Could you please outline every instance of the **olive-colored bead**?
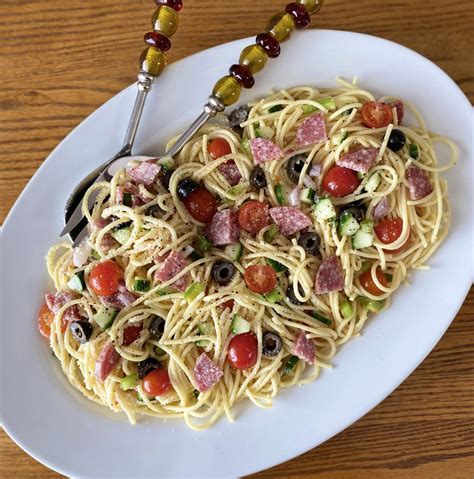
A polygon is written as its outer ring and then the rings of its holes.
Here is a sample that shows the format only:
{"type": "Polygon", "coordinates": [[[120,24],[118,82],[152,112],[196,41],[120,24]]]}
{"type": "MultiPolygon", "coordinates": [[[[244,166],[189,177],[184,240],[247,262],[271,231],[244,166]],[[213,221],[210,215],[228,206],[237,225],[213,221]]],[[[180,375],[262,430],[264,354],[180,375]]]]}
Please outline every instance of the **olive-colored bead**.
{"type": "Polygon", "coordinates": [[[224,105],[228,106],[234,103],[239,99],[242,87],[239,83],[234,77],[229,75],[230,76],[225,76],[218,80],[213,89],[213,94],[221,100],[224,104],[224,105]]]}
{"type": "Polygon", "coordinates": [[[139,65],[140,70],[148,73],[155,77],[159,76],[163,70],[167,63],[167,59],[163,51],[158,48],[152,46],[145,49],[140,56],[139,65]]]}
{"type": "Polygon", "coordinates": [[[265,51],[262,46],[255,44],[244,48],[240,56],[239,61],[240,64],[247,67],[250,71],[253,74],[257,73],[263,69],[267,61],[268,57],[265,51]]]}
{"type": "Polygon", "coordinates": [[[178,25],[178,19],[179,17],[177,11],[172,8],[165,5],[162,5],[156,9],[153,15],[152,20],[152,27],[155,31],[163,34],[169,38],[177,31],[178,25]]]}
{"type": "Polygon", "coordinates": [[[295,28],[295,23],[294,19],[292,15],[286,12],[280,12],[273,16],[270,20],[267,26],[267,31],[280,43],[288,40],[295,28]]]}
{"type": "Polygon", "coordinates": [[[322,6],[324,2],[324,0],[296,0],[296,2],[305,6],[309,14],[314,14],[318,12],[322,6]]]}

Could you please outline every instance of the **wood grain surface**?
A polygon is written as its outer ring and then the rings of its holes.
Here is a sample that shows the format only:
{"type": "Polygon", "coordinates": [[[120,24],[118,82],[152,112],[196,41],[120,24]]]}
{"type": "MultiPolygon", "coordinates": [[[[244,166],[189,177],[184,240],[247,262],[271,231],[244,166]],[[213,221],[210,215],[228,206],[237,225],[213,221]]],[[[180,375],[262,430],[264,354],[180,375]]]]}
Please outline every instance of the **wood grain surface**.
{"type": "MultiPolygon", "coordinates": [[[[91,112],[134,80],[144,32],[148,31],[154,6],[152,0],[0,0],[0,221],[3,221],[18,195],[52,149],[91,112]]],[[[364,418],[318,448],[279,466],[252,476],[256,478],[381,479],[474,479],[474,288],[470,293],[457,317],[444,337],[425,361],[396,391],[364,418]]],[[[392,0],[326,0],[325,6],[313,23],[316,27],[356,31],[384,37],[413,49],[435,62],[455,80],[472,103],[474,96],[474,73],[472,32],[474,16],[474,2],[470,0],[392,0]]],[[[278,10],[285,2],[272,0],[184,0],[185,6],[180,16],[180,28],[174,37],[169,59],[173,61],[215,45],[260,32],[271,14],[278,10]]],[[[33,460],[0,431],[0,478],[57,478],[61,476],[33,460]]]]}

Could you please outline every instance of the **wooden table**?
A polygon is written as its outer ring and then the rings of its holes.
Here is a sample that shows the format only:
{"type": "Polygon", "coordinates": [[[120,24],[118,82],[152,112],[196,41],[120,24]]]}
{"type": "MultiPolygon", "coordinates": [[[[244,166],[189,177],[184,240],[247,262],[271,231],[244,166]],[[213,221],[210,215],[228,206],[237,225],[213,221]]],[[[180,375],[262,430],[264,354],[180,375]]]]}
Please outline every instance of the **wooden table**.
{"type": "MultiPolygon", "coordinates": [[[[50,151],[81,121],[99,106],[134,80],[143,33],[149,29],[149,19],[154,7],[151,0],[68,0],[2,0],[0,27],[0,143],[3,153],[0,157],[0,221],[4,219],[15,200],[50,151]]],[[[320,447],[277,467],[252,476],[264,478],[313,477],[323,479],[472,479],[474,475],[474,289],[472,289],[463,307],[447,333],[423,364],[386,400],[360,421],[320,447]]],[[[472,28],[474,17],[473,1],[419,0],[392,2],[380,0],[328,0],[326,5],[314,22],[316,26],[374,34],[406,45],[435,62],[455,80],[472,102],[474,98],[474,75],[472,57],[472,28]]],[[[185,6],[169,57],[173,61],[217,44],[258,33],[282,2],[271,0],[184,0],[185,6]]],[[[62,477],[33,460],[0,431],[0,478],[53,478],[62,477]]]]}

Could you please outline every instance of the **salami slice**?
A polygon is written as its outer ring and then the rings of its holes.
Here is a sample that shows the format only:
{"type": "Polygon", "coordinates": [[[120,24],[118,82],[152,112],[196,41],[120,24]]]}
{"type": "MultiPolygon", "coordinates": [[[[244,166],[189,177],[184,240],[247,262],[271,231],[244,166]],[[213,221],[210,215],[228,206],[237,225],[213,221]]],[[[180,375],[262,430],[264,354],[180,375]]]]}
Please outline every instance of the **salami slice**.
{"type": "Polygon", "coordinates": [[[429,195],[433,190],[432,186],[426,174],[418,166],[412,165],[407,168],[406,173],[406,177],[408,184],[409,191],[409,195],[411,200],[419,200],[429,195]]]}
{"type": "Polygon", "coordinates": [[[206,353],[202,353],[198,358],[195,365],[193,373],[196,385],[196,389],[200,392],[205,392],[212,388],[220,379],[223,375],[223,371],[210,359],[208,357],[206,353]]]}
{"type": "MultiPolygon", "coordinates": [[[[75,292],[67,291],[51,293],[45,294],[45,301],[48,307],[52,312],[56,314],[66,303],[76,298],[75,292]]],[[[63,320],[70,322],[81,320],[82,318],[78,305],[72,305],[65,310],[63,314],[63,320]]]]}
{"type": "Polygon", "coordinates": [[[375,219],[379,219],[385,216],[390,212],[390,208],[387,196],[383,196],[381,200],[375,206],[372,211],[372,217],[375,219]]]}
{"type": "Polygon", "coordinates": [[[370,170],[373,162],[376,158],[380,150],[376,148],[362,148],[347,153],[337,160],[336,163],[339,166],[347,168],[357,172],[366,173],[370,170]]]}
{"type": "MultiPolygon", "coordinates": [[[[174,277],[186,267],[186,261],[184,257],[180,253],[176,251],[172,251],[166,258],[160,268],[156,271],[155,275],[155,279],[164,282],[168,281],[174,277]]],[[[185,291],[187,284],[187,277],[182,277],[171,284],[180,291],[185,291]]]]}
{"type": "Polygon", "coordinates": [[[128,167],[126,170],[128,177],[132,179],[135,183],[144,185],[149,186],[153,184],[158,176],[162,167],[153,160],[142,161],[142,162],[135,166],[128,167]]]}
{"type": "Polygon", "coordinates": [[[214,214],[212,220],[206,228],[205,233],[208,239],[216,246],[221,246],[236,243],[239,239],[239,235],[240,231],[237,218],[237,214],[229,209],[225,209],[214,214]]]}
{"type": "Polygon", "coordinates": [[[306,118],[298,128],[296,134],[296,141],[299,146],[304,146],[321,142],[326,141],[328,138],[323,113],[319,112],[306,118]]]}
{"type": "Polygon", "coordinates": [[[242,176],[234,160],[229,160],[222,164],[218,166],[218,170],[224,177],[230,186],[235,186],[242,180],[242,176]]]}
{"type": "Polygon", "coordinates": [[[275,144],[271,141],[267,139],[261,138],[254,138],[249,141],[251,150],[255,164],[260,164],[268,161],[275,160],[279,159],[283,157],[283,153],[281,149],[275,144]]]}
{"type": "Polygon", "coordinates": [[[99,297],[100,302],[106,306],[119,310],[123,309],[124,307],[128,306],[134,302],[137,298],[133,293],[127,290],[124,280],[119,283],[118,291],[112,295],[99,297]]]}
{"type": "Polygon", "coordinates": [[[115,367],[119,361],[120,357],[114,346],[113,342],[107,342],[102,349],[96,361],[95,366],[95,374],[97,379],[102,382],[106,379],[115,367]]]}
{"type": "Polygon", "coordinates": [[[315,282],[315,290],[316,294],[323,294],[344,289],[344,278],[342,268],[339,259],[335,256],[330,256],[322,262],[317,272],[315,282]]]}
{"type": "Polygon", "coordinates": [[[303,330],[300,330],[297,338],[293,348],[293,354],[295,355],[309,364],[314,364],[315,358],[315,346],[314,341],[308,338],[303,330]]]}
{"type": "Polygon", "coordinates": [[[291,235],[307,227],[311,226],[312,222],[310,218],[298,207],[272,207],[269,211],[271,217],[278,227],[279,230],[282,235],[287,236],[291,235]]]}
{"type": "Polygon", "coordinates": [[[400,126],[402,122],[404,117],[404,105],[403,101],[399,100],[395,100],[389,104],[391,108],[395,108],[397,113],[398,126],[399,124],[400,126]]]}

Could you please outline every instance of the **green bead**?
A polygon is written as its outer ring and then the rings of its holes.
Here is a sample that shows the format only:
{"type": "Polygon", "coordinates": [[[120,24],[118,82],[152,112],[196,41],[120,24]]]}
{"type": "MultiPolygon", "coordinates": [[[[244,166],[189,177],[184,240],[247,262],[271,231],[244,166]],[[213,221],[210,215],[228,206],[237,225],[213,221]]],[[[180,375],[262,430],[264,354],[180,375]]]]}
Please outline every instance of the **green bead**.
{"type": "Polygon", "coordinates": [[[239,83],[234,77],[230,76],[225,76],[218,80],[213,89],[213,94],[217,97],[223,102],[226,107],[234,103],[239,99],[242,87],[239,83]]]}
{"type": "Polygon", "coordinates": [[[270,20],[267,26],[267,31],[280,43],[288,40],[295,28],[295,22],[293,17],[291,14],[284,12],[280,12],[273,16],[270,20]]]}
{"type": "Polygon", "coordinates": [[[153,47],[147,47],[142,53],[140,57],[139,64],[140,70],[148,73],[155,77],[159,76],[163,70],[167,63],[167,59],[165,54],[159,48],[153,47]]]}
{"type": "Polygon", "coordinates": [[[318,12],[322,6],[324,2],[324,0],[295,0],[298,1],[296,2],[305,6],[309,14],[314,14],[318,12]]]}
{"type": "Polygon", "coordinates": [[[239,61],[240,64],[247,67],[253,75],[254,74],[260,72],[264,68],[267,61],[268,57],[264,49],[259,45],[256,44],[245,47],[240,56],[239,61]]]}
{"type": "Polygon", "coordinates": [[[176,33],[178,27],[178,23],[179,19],[177,11],[165,5],[162,5],[156,9],[153,15],[152,20],[152,26],[153,30],[162,34],[169,38],[176,33]]]}

